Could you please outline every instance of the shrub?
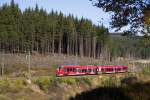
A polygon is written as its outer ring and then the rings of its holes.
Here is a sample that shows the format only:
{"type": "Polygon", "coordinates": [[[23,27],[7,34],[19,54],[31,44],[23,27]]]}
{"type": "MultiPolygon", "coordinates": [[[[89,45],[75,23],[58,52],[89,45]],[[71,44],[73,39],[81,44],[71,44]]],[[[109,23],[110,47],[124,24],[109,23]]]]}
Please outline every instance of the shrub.
{"type": "Polygon", "coordinates": [[[114,76],[107,76],[103,78],[101,83],[103,87],[104,85],[104,87],[107,86],[105,87],[113,86],[117,86],[119,84],[117,78],[114,76]]]}
{"type": "Polygon", "coordinates": [[[16,81],[15,79],[14,85],[17,86],[26,86],[27,84],[27,82],[23,79],[17,79],[16,81]]]}
{"type": "Polygon", "coordinates": [[[63,78],[62,81],[67,84],[70,85],[72,85],[76,83],[76,79],[71,77],[65,77],[67,78],[63,78]]]}
{"type": "Polygon", "coordinates": [[[0,94],[0,100],[12,100],[12,99],[5,95],[0,94]]]}
{"type": "Polygon", "coordinates": [[[124,84],[129,85],[137,83],[138,80],[137,77],[134,77],[130,76],[132,77],[127,77],[121,80],[121,84],[124,84]]]}
{"type": "Polygon", "coordinates": [[[3,92],[7,92],[8,87],[9,89],[10,83],[11,83],[9,79],[4,79],[0,80],[0,93],[3,92]]]}
{"type": "Polygon", "coordinates": [[[33,80],[33,83],[37,84],[40,88],[42,90],[46,92],[48,92],[50,86],[55,83],[56,79],[55,77],[40,77],[37,79],[33,80]]]}
{"type": "Polygon", "coordinates": [[[92,85],[90,79],[86,77],[80,77],[82,78],[78,78],[77,77],[76,82],[86,84],[90,86],[92,85]]]}
{"type": "Polygon", "coordinates": [[[150,67],[145,67],[142,72],[144,74],[150,74],[150,67]]]}

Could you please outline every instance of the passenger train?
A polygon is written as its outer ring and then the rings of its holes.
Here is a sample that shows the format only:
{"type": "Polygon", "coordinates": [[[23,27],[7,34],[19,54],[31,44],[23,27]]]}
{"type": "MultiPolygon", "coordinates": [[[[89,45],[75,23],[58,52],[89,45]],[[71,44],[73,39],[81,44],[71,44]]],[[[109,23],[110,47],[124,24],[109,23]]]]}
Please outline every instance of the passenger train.
{"type": "Polygon", "coordinates": [[[121,73],[126,72],[128,71],[128,67],[126,66],[109,66],[111,65],[107,66],[100,66],[88,65],[84,66],[76,65],[63,65],[59,67],[58,67],[56,71],[56,76],[60,76],[71,75],[94,75],[106,73],[121,73]]]}

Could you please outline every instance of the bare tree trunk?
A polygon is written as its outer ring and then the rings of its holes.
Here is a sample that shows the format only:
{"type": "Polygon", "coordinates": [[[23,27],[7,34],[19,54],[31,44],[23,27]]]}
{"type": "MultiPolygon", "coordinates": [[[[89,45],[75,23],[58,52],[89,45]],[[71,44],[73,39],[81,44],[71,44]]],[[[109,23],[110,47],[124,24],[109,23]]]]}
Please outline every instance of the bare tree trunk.
{"type": "Polygon", "coordinates": [[[67,55],[69,55],[70,51],[69,53],[70,45],[70,41],[68,36],[67,41],[67,55]]]}
{"type": "Polygon", "coordinates": [[[70,42],[70,46],[69,51],[72,56],[74,53],[74,39],[71,39],[70,42]]]}
{"type": "Polygon", "coordinates": [[[87,40],[87,36],[85,39],[85,44],[83,45],[84,47],[82,48],[86,48],[84,50],[84,55],[87,56],[88,49],[87,45],[88,47],[87,40]]]}
{"type": "Polygon", "coordinates": [[[50,53],[51,44],[50,46],[50,40],[47,40],[47,52],[50,53]]]}
{"type": "Polygon", "coordinates": [[[36,51],[39,52],[39,45],[37,41],[36,44],[36,51]]]}
{"type": "Polygon", "coordinates": [[[88,57],[91,57],[91,38],[89,38],[88,41],[88,57]]]}
{"type": "Polygon", "coordinates": [[[55,44],[54,46],[55,42],[54,39],[55,41],[54,37],[54,33],[53,31],[52,40],[52,53],[54,56],[55,48],[55,44]]]}
{"type": "Polygon", "coordinates": [[[59,39],[59,44],[58,49],[58,53],[61,54],[61,51],[62,47],[61,49],[62,45],[62,36],[60,34],[59,39]]]}
{"type": "Polygon", "coordinates": [[[77,35],[76,33],[75,40],[75,54],[77,57],[78,53],[78,44],[77,35]]]}
{"type": "Polygon", "coordinates": [[[31,54],[29,50],[28,55],[28,78],[31,79],[31,54]]]}
{"type": "Polygon", "coordinates": [[[94,59],[96,56],[96,37],[93,37],[93,45],[92,50],[93,48],[92,53],[94,59]]]}
{"type": "Polygon", "coordinates": [[[80,56],[83,57],[83,36],[81,34],[80,41],[80,45],[79,43],[80,47],[79,49],[80,53],[80,56]]]}
{"type": "Polygon", "coordinates": [[[2,56],[1,63],[1,76],[4,76],[4,70],[5,64],[4,53],[4,49],[1,55],[2,56]]]}
{"type": "Polygon", "coordinates": [[[31,48],[31,52],[33,52],[34,44],[34,36],[32,32],[32,39],[31,48]]]}

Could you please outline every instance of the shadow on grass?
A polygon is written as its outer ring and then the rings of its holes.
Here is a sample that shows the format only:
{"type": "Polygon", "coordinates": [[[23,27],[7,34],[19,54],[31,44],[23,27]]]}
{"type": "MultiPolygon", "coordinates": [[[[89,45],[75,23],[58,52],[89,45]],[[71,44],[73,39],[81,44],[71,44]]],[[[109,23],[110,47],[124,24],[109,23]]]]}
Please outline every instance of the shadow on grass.
{"type": "Polygon", "coordinates": [[[70,100],[150,100],[150,82],[148,83],[136,83],[132,84],[119,87],[101,87],[88,91],[83,92],[80,94],[78,94],[74,97],[70,97],[70,100]]]}
{"type": "Polygon", "coordinates": [[[71,97],[70,100],[133,100],[131,98],[126,95],[125,94],[122,90],[118,88],[108,87],[101,87],[103,88],[98,88],[90,91],[82,92],[81,94],[77,94],[75,97],[71,97]]]}

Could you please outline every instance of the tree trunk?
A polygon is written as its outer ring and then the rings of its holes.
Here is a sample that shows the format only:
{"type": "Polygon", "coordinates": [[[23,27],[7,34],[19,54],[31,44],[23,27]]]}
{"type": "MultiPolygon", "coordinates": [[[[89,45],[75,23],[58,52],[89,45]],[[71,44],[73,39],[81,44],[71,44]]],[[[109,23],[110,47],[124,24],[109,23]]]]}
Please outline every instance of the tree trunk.
{"type": "Polygon", "coordinates": [[[55,47],[54,46],[56,45],[54,45],[55,43],[54,39],[55,41],[54,37],[54,33],[53,31],[52,40],[52,53],[54,56],[55,49],[54,51],[55,47]]]}
{"type": "Polygon", "coordinates": [[[75,54],[77,57],[78,53],[78,44],[77,33],[75,36],[75,54]]]}
{"type": "Polygon", "coordinates": [[[61,54],[61,51],[62,47],[61,49],[62,45],[62,36],[60,34],[59,38],[59,42],[58,49],[58,53],[61,54]]]}
{"type": "Polygon", "coordinates": [[[91,38],[89,38],[88,41],[88,57],[91,57],[91,38]]]}
{"type": "Polygon", "coordinates": [[[92,50],[93,48],[92,53],[94,59],[96,56],[96,37],[93,37],[93,45],[92,50]]]}
{"type": "Polygon", "coordinates": [[[67,41],[67,55],[69,55],[70,51],[69,53],[70,47],[70,41],[68,36],[67,41]]]}
{"type": "Polygon", "coordinates": [[[80,41],[80,45],[79,43],[80,47],[79,49],[80,53],[80,56],[83,57],[83,36],[81,34],[80,41]]]}

